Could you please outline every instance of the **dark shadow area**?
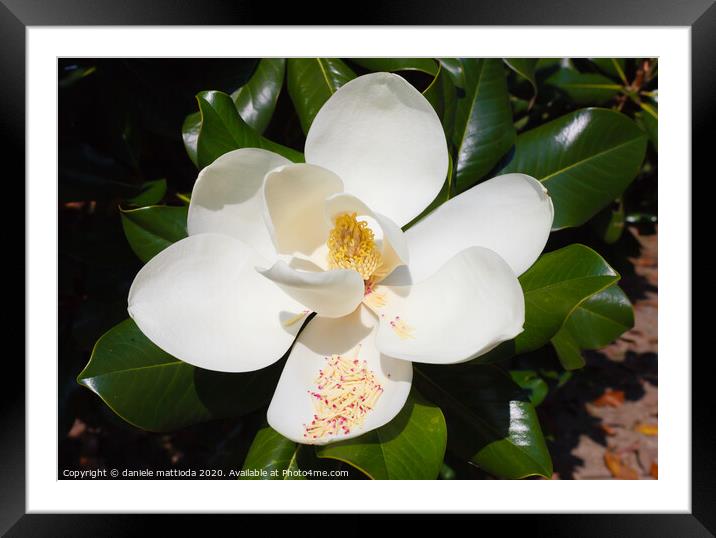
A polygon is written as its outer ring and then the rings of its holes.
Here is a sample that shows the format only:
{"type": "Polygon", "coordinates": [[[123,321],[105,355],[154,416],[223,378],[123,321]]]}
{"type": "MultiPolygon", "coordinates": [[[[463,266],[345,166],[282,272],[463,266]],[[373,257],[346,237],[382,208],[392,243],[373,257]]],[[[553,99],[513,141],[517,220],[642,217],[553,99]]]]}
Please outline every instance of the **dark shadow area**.
{"type": "MultiPolygon", "coordinates": [[[[234,454],[239,468],[253,436],[252,415],[242,419],[218,420],[167,434],[140,431],[118,418],[95,394],[76,383],[76,376],[88,362],[95,341],[110,328],[127,318],[127,295],[134,276],[142,265],[129,247],[123,231],[118,208],[127,197],[138,195],[144,182],[166,177],[168,188],[163,204],[182,205],[175,193],[190,192],[198,172],[185,152],[180,131],[185,116],[196,111],[195,93],[212,88],[230,93],[246,81],[258,62],[252,59],[60,59],[58,63],[59,139],[58,213],[59,323],[59,397],[58,462],[60,479],[63,469],[80,470],[120,468],[143,469],[203,468],[234,454]]],[[[194,386],[203,404],[213,413],[228,408],[255,408],[255,393],[265,394],[262,404],[270,398],[283,365],[282,361],[267,369],[249,374],[222,374],[196,369],[194,386]],[[252,396],[227,388],[251,385],[252,396]]],[[[292,129],[290,121],[282,121],[282,110],[295,114],[289,101],[274,115],[274,122],[292,129]]]]}
{"type": "Polygon", "coordinates": [[[586,405],[595,401],[609,389],[623,392],[626,401],[637,401],[645,395],[641,380],[648,380],[655,385],[657,364],[656,355],[640,355],[630,354],[623,363],[611,361],[600,352],[585,352],[586,366],[581,370],[574,373],[570,381],[558,390],[552,391],[538,409],[544,432],[548,439],[555,471],[563,479],[571,479],[577,466],[581,465],[585,462],[571,454],[579,443],[580,436],[586,435],[600,445],[607,447],[607,435],[602,426],[602,421],[588,412],[586,405]]]}

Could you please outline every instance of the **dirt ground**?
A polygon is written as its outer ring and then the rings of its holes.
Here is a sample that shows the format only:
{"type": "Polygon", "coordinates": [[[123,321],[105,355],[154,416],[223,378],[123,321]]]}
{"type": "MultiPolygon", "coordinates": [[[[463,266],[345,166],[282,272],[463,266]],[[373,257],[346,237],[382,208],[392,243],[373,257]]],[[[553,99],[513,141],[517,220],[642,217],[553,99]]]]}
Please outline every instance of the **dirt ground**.
{"type": "Polygon", "coordinates": [[[635,326],[612,344],[598,351],[586,352],[587,366],[552,399],[545,401],[544,415],[559,432],[550,447],[554,463],[555,473],[553,478],[566,479],[658,479],[658,434],[657,321],[658,307],[657,290],[658,284],[657,235],[640,235],[635,227],[627,228],[640,244],[640,255],[629,259],[634,266],[634,274],[623,278],[620,284],[633,302],[635,314],[635,326]]]}

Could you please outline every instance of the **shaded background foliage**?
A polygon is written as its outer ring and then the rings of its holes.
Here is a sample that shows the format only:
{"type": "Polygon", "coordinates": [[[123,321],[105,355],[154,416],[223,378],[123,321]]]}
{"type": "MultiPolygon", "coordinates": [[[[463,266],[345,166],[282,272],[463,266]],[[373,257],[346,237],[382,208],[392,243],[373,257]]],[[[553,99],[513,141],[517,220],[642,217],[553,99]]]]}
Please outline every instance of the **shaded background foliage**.
{"type": "MultiPolygon", "coordinates": [[[[126,298],[131,282],[142,264],[126,241],[120,210],[143,205],[157,193],[165,204],[182,207],[198,172],[184,148],[181,131],[186,117],[197,111],[196,94],[210,88],[230,94],[243,86],[257,69],[257,59],[64,59],[59,61],[59,372],[59,469],[112,467],[134,469],[240,468],[263,421],[263,409],[241,417],[216,420],[164,434],[138,430],[117,417],[102,401],[75,381],[86,364],[97,338],[126,317],[126,298]]],[[[642,91],[656,90],[656,76],[634,58],[612,63],[609,59],[559,59],[541,60],[509,59],[505,82],[510,92],[511,113],[505,120],[513,122],[517,135],[584,107],[595,105],[617,109],[636,120],[652,138],[642,167],[624,194],[583,226],[561,230],[551,235],[546,252],[578,242],[596,249],[622,276],[622,285],[634,301],[645,289],[628,258],[639,255],[639,245],[632,234],[622,233],[626,223],[645,234],[654,233],[657,218],[656,139],[647,111],[620,88],[638,82],[642,91]]],[[[595,399],[606,385],[595,386],[588,369],[572,373],[564,371],[551,345],[510,360],[514,380],[527,389],[529,397],[537,407],[550,447],[559,447],[573,437],[564,420],[556,419],[566,402],[595,399]]],[[[291,98],[291,81],[302,75],[300,71],[285,80],[274,113],[262,134],[290,148],[301,152],[307,125],[296,114],[291,98]]],[[[444,478],[485,478],[487,473],[448,452],[440,476],[444,478]]],[[[421,91],[428,89],[434,77],[429,68],[403,70],[396,64],[395,68],[421,91]]],[[[465,165],[479,168],[479,176],[502,169],[514,156],[514,148],[499,162],[472,162],[465,165]]],[[[555,468],[566,478],[573,463],[562,449],[553,452],[555,468]]],[[[356,59],[345,64],[356,75],[372,70],[371,59],[356,59]]],[[[612,383],[628,385],[627,396],[638,396],[627,371],[612,383]]],[[[337,463],[356,479],[364,476],[345,464],[337,463]]],[[[445,60],[443,70],[456,77],[449,62],[445,60]]],[[[498,141],[508,151],[515,139],[498,141]]],[[[470,186],[457,182],[450,187],[459,191],[470,186]]]]}

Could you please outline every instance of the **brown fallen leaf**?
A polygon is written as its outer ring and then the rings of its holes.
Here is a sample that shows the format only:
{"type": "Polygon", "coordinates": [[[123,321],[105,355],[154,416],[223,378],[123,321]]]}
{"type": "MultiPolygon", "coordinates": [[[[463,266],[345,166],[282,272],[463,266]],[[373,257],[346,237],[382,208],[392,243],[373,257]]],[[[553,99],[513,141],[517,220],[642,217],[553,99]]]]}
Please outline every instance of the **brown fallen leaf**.
{"type": "Polygon", "coordinates": [[[644,423],[640,423],[635,426],[634,430],[647,436],[658,436],[658,425],[656,424],[644,423]]]}
{"type": "Polygon", "coordinates": [[[658,479],[658,466],[657,462],[652,462],[652,463],[650,467],[650,474],[654,479],[658,479]]]}
{"type": "Polygon", "coordinates": [[[600,397],[596,399],[592,402],[594,406],[600,407],[609,406],[613,407],[617,407],[623,404],[625,399],[624,391],[619,390],[613,390],[608,388],[600,397]]]}
{"type": "Polygon", "coordinates": [[[604,460],[605,464],[613,476],[618,479],[629,480],[639,480],[638,472],[634,469],[624,464],[620,456],[610,450],[607,450],[604,455],[604,460]]]}
{"type": "Polygon", "coordinates": [[[67,434],[67,437],[73,439],[79,438],[87,429],[86,424],[82,421],[80,419],[76,418],[70,430],[67,434]]]}
{"type": "Polygon", "coordinates": [[[612,436],[616,434],[617,430],[613,427],[608,424],[605,423],[601,423],[600,426],[606,435],[612,436]]]}

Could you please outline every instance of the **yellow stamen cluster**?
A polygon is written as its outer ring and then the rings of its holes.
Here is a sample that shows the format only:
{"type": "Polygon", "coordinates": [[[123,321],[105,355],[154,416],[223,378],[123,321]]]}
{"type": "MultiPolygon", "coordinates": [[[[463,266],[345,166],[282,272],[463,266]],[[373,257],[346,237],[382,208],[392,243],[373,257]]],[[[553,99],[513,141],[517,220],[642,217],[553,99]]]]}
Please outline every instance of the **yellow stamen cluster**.
{"type": "Polygon", "coordinates": [[[334,226],[329,235],[327,243],[328,249],[328,262],[330,268],[355,269],[364,280],[368,281],[382,263],[381,255],[376,247],[373,233],[366,222],[356,220],[356,213],[347,213],[337,217],[334,226]]]}
{"type": "Polygon", "coordinates": [[[327,357],[327,365],[321,370],[315,381],[317,391],[308,391],[314,405],[314,413],[312,421],[305,425],[304,438],[317,439],[330,435],[347,434],[354,428],[362,425],[368,412],[374,408],[383,391],[382,385],[378,384],[375,374],[368,367],[366,361],[359,361],[357,354],[353,361],[338,355],[327,357]]]}

